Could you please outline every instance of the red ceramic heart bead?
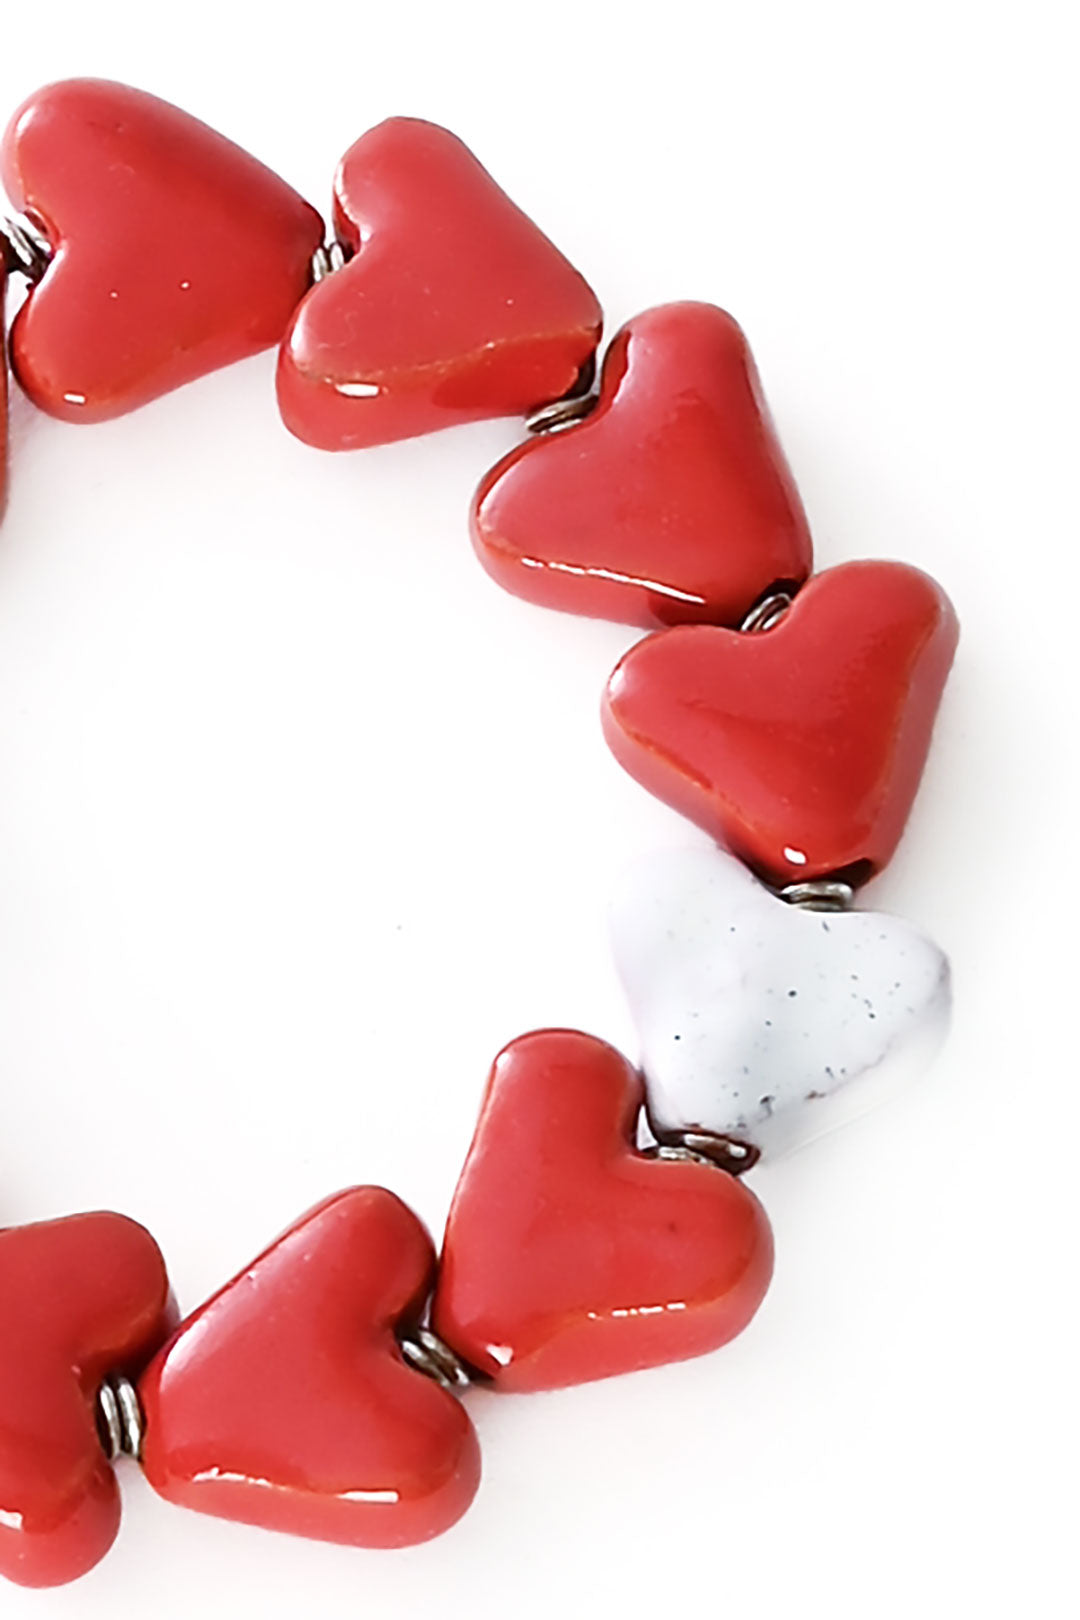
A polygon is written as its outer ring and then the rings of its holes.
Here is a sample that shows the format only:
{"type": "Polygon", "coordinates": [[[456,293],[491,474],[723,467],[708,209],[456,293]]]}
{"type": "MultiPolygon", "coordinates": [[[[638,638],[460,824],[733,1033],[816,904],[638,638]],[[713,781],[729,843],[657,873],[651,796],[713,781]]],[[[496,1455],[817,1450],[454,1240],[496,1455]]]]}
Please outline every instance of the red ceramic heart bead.
{"type": "Polygon", "coordinates": [[[105,1555],[118,1532],[121,1508],[118,1487],[101,1445],[95,1413],[98,1389],[109,1374],[137,1372],[174,1326],[176,1315],[161,1254],[142,1226],[116,1214],[93,1213],[0,1231],[0,1573],[21,1584],[36,1587],[59,1585],[84,1574],[105,1555]]]}
{"type": "Polygon", "coordinates": [[[71,421],[95,421],[119,415],[185,382],[277,343],[310,280],[310,261],[324,234],[316,211],[256,159],[196,119],[147,93],[101,80],[71,80],[48,86],[29,98],[7,128],[0,155],[3,181],[14,203],[38,223],[56,249],[51,265],[16,316],[12,336],[13,370],[27,393],[45,411],[71,421]]]}
{"type": "Polygon", "coordinates": [[[774,628],[749,635],[707,626],[682,626],[642,640],[619,663],[608,686],[603,713],[605,735],[618,760],[643,786],[702,827],[777,886],[838,873],[862,882],[888,861],[901,835],[923,770],[939,700],[955,651],[959,628],[950,602],[938,584],[918,570],[892,561],[847,563],[814,577],[774,628]]]}
{"type": "Polygon", "coordinates": [[[435,1261],[431,1240],[415,1216],[388,1190],[363,1186],[339,1194],[313,1209],[181,1326],[145,1374],[139,1389],[147,1420],[142,1462],[150,1483],[165,1499],[199,1511],[304,1536],[360,1546],[391,1547],[426,1540],[451,1526],[469,1506],[479,1481],[479,1452],[474,1430],[458,1401],[430,1379],[405,1365],[394,1327],[415,1323],[432,1283],[435,1261]]]}
{"type": "Polygon", "coordinates": [[[523,413],[568,391],[599,342],[602,314],[592,290],[540,230],[515,206],[458,138],[436,125],[410,118],[391,118],[365,135],[346,153],[335,179],[335,229],[356,257],[312,289],[298,311],[281,350],[277,391],[284,421],[296,436],[323,449],[344,449],[385,443],[471,420],[523,413]]]}
{"type": "Polygon", "coordinates": [[[654,308],[632,319],[615,337],[605,358],[598,404],[581,424],[522,444],[486,475],[473,502],[473,542],[486,569],[506,589],[543,605],[650,627],[701,621],[737,625],[772,584],[801,584],[812,566],[811,539],[801,504],[765,408],[753,360],[742,331],[730,316],[712,305],[688,302],[654,308]]]}
{"type": "Polygon", "coordinates": [[[707,1164],[649,1159],[632,1146],[643,1094],[639,1076],[615,1050],[585,1033],[554,1030],[530,1034],[511,1043],[496,1060],[448,1222],[433,1315],[435,1330],[460,1356],[509,1390],[533,1390],[567,1385],[702,1354],[724,1343],[745,1327],[765,1294],[772,1270],[772,1238],[766,1215],[753,1195],[735,1178],[707,1164]]]}

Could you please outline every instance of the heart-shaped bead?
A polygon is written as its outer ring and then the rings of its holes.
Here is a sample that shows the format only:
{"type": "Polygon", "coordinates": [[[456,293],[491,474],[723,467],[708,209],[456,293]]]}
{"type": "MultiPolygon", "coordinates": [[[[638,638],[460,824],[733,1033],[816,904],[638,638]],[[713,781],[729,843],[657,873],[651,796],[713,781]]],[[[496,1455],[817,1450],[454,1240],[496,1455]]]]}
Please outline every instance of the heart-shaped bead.
{"type": "Polygon", "coordinates": [[[83,1575],[105,1555],[118,1533],[121,1511],[119,1491],[99,1435],[96,1413],[98,1390],[110,1374],[135,1374],[159,1346],[176,1321],[164,1263],[154,1240],[140,1225],[113,1213],[92,1213],[0,1231],[0,1574],[31,1587],[59,1585],[83,1575]]]}
{"type": "Polygon", "coordinates": [[[869,1109],[925,1069],[944,1037],[951,1005],[948,960],[928,937],[903,919],[868,911],[815,912],[786,902],[762,886],[737,860],[714,849],[669,851],[632,867],[612,908],[612,934],[616,960],[640,1032],[650,1120],[660,1137],[677,1138],[687,1131],[734,1138],[767,1153],[787,1150],[869,1109]]]}
{"type": "Polygon", "coordinates": [[[278,372],[278,399],[286,425],[305,442],[327,449],[359,449],[478,419],[523,413],[568,391],[596,348],[603,318],[595,296],[578,272],[504,193],[459,139],[433,123],[393,117],[361,137],[345,155],[335,178],[335,227],[339,238],[356,256],[308,292],[283,343],[278,372]]]}
{"type": "Polygon", "coordinates": [[[4,183],[12,200],[44,230],[54,249],[52,263],[17,314],[12,331],[12,364],[22,386],[40,408],[70,421],[97,421],[118,415],[192,379],[277,343],[310,281],[310,265],[325,230],[317,213],[285,183],[250,155],[193,117],[152,95],[112,82],[82,79],[52,84],[29,98],[7,128],[0,155],[4,183]]]}
{"type": "Polygon", "coordinates": [[[392,1547],[423,1541],[450,1527],[466,1510],[478,1487],[480,1463],[475,1431],[457,1399],[405,1363],[394,1330],[415,1325],[432,1284],[436,1258],[427,1232],[404,1204],[384,1188],[360,1187],[337,1194],[306,1215],[184,1323],[148,1369],[139,1388],[147,1421],[142,1464],[153,1488],[174,1503],[210,1514],[317,1539],[368,1547],[392,1547]]]}
{"type": "Polygon", "coordinates": [[[518,446],[485,477],[473,502],[473,543],[487,571],[508,590],[543,605],[653,628],[690,621],[737,625],[770,585],[800,585],[811,568],[812,547],[805,515],[769,418],[746,339],[733,318],[714,306],[688,301],[655,308],[635,317],[615,337],[605,359],[598,402],[582,423],[518,446]]]}
{"type": "Polygon", "coordinates": [[[901,835],[924,767],[938,704],[957,644],[958,626],[948,597],[934,581],[915,568],[892,562],[846,563],[814,577],[775,627],[749,635],[710,626],[681,626],[642,640],[619,663],[608,686],[603,711],[605,736],[617,759],[644,787],[691,819],[777,886],[831,874],[862,882],[888,861],[901,835]]]}
{"type": "Polygon", "coordinates": [[[763,1297],[772,1272],[772,1238],[767,1216],[753,1195],[737,1179],[705,1163],[653,1159],[637,1151],[633,1139],[643,1097],[640,1077],[619,1053],[598,1039],[573,1031],[552,1030],[525,1035],[503,1050],[492,1069],[477,1128],[450,1211],[432,1317],[436,1331],[464,1360],[488,1374],[505,1390],[532,1390],[562,1386],[695,1356],[724,1344],[746,1326],[763,1297]]]}

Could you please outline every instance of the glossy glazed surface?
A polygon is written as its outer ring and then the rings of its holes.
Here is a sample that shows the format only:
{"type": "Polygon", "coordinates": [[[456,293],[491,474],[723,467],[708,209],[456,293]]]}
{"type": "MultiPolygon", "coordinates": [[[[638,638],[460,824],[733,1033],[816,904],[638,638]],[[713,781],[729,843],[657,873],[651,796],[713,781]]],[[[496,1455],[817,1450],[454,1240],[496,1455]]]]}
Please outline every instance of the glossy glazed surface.
{"type": "Polygon", "coordinates": [[[106,1554],[119,1529],[121,1504],[114,1473],[103,1452],[95,1416],[97,1390],[108,1375],[119,1372],[135,1374],[158,1347],[177,1319],[162,1257],[152,1238],[140,1225],[113,1213],[93,1213],[0,1231],[0,1574],[29,1587],[57,1586],[84,1574],[106,1554]]]}
{"type": "Polygon", "coordinates": [[[185,1323],[148,1369],[139,1387],[147,1419],[143,1461],[149,1483],[166,1499],[194,1510],[298,1535],[359,1546],[388,1547],[423,1541],[450,1527],[467,1508],[478,1486],[480,1465],[475,1431],[457,1399],[403,1362],[394,1327],[414,1322],[430,1289],[436,1259],[428,1234],[404,1204],[384,1188],[360,1187],[341,1192],[309,1212],[185,1323]]]}
{"type": "Polygon", "coordinates": [[[508,1046],[496,1060],[448,1221],[433,1316],[436,1331],[463,1357],[508,1390],[534,1390],[567,1385],[698,1355],[722,1345],[745,1327],[765,1294],[772,1268],[772,1237],[764,1210],[743,1184],[711,1165],[648,1159],[632,1146],[642,1098],[641,1078],[617,1051],[585,1033],[555,1030],[526,1035],[508,1046]]]}
{"type": "Polygon", "coordinates": [[[626,655],[612,675],[603,706],[604,733],[619,762],[647,789],[695,822],[776,885],[846,872],[860,882],[887,863],[900,837],[924,767],[936,712],[955,650],[959,628],[949,600],[932,578],[901,563],[868,561],[844,564],[814,577],[775,628],[750,635],[707,626],[679,627],[643,640],[626,655]]]}
{"type": "Polygon", "coordinates": [[[613,949],[641,1039],[650,1118],[660,1132],[702,1131],[752,1144],[766,1155],[789,1150],[860,1114],[913,1081],[932,1060],[946,1032],[950,1003],[949,963],[934,943],[910,922],[877,912],[818,913],[789,904],[761,885],[741,863],[718,849],[667,851],[639,862],[625,876],[612,909],[613,949]]]}
{"type": "Polygon", "coordinates": [[[295,435],[326,450],[372,446],[475,419],[521,414],[568,391],[599,340],[602,316],[595,296],[578,272],[504,193],[463,143],[445,129],[422,120],[392,117],[360,138],[346,154],[335,178],[335,229],[356,257],[308,293],[282,346],[277,393],[284,421],[295,435]]]}
{"type": "Polygon", "coordinates": [[[583,423],[521,445],[487,474],[473,502],[471,534],[486,571],[508,590],[543,605],[653,628],[690,621],[738,625],[755,602],[775,582],[801,583],[810,571],[813,550],[805,515],[764,404],[757,373],[744,335],[730,315],[710,304],[687,302],[661,306],[634,317],[615,337],[605,359],[598,403],[583,423]]]}
{"type": "Polygon", "coordinates": [[[69,421],[96,421],[121,414],[192,379],[277,343],[310,280],[310,259],[323,238],[323,221],[305,201],[256,159],[190,115],[146,93],[107,81],[83,79],[52,84],[31,96],[13,118],[2,141],[2,178],[12,202],[37,220],[56,250],[51,265],[16,317],[12,334],[13,369],[22,386],[40,408],[69,421]]]}

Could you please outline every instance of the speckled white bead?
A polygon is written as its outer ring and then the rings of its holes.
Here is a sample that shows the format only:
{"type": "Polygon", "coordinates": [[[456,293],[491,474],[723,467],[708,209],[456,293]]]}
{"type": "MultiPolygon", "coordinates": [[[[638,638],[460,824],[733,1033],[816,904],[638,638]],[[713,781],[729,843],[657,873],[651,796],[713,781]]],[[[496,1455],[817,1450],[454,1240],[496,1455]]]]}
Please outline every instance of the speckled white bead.
{"type": "Polygon", "coordinates": [[[791,1149],[869,1108],[926,1067],[944,1037],[951,1003],[948,960],[930,939],[905,920],[873,912],[816,913],[779,900],[736,859],[718,850],[693,849],[655,855],[631,868],[612,909],[612,932],[616,961],[639,1029],[651,1120],[662,1133],[696,1128],[738,1138],[769,1154],[791,1149]]]}

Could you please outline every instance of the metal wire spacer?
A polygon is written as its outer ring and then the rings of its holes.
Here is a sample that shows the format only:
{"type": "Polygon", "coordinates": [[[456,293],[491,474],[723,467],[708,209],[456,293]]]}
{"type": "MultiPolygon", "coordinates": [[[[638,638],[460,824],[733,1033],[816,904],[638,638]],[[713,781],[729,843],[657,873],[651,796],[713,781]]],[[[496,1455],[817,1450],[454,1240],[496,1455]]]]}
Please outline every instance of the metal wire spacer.
{"type": "Polygon", "coordinates": [[[399,1341],[402,1354],[411,1367],[431,1378],[449,1391],[459,1391],[468,1387],[472,1381],[469,1371],[453,1350],[428,1328],[420,1327],[399,1341]]]}
{"type": "Polygon", "coordinates": [[[136,1388],[124,1375],[113,1375],[100,1386],[97,1398],[97,1413],[99,1436],[107,1457],[112,1462],[123,1454],[138,1461],[141,1455],[144,1429],[143,1415],[136,1388]]]}
{"type": "Polygon", "coordinates": [[[24,216],[0,218],[0,249],[7,268],[21,274],[32,283],[40,281],[48,268],[53,255],[52,245],[32,221],[24,216]]]}
{"type": "Polygon", "coordinates": [[[594,355],[581,370],[571,390],[559,399],[533,409],[526,417],[526,429],[533,434],[552,434],[569,429],[585,418],[597,405],[598,395],[595,389],[596,363],[594,355]]]}
{"type": "Polygon", "coordinates": [[[347,263],[350,256],[345,245],[336,239],[316,249],[311,262],[311,278],[313,284],[319,282],[343,267],[347,263]]]}
{"type": "Polygon", "coordinates": [[[793,594],[785,590],[777,590],[767,595],[752,607],[738,628],[744,633],[764,632],[770,629],[782,619],[794,600],[793,594]]]}
{"type": "Polygon", "coordinates": [[[658,1132],[653,1128],[659,1139],[656,1145],[645,1150],[646,1156],[663,1160],[677,1160],[704,1163],[738,1177],[752,1168],[760,1157],[760,1148],[729,1136],[693,1130],[658,1132]]]}
{"type": "Polygon", "coordinates": [[[843,912],[851,909],[854,901],[854,887],[846,882],[822,879],[790,884],[777,891],[780,898],[790,904],[806,910],[818,912],[843,912]]]}

